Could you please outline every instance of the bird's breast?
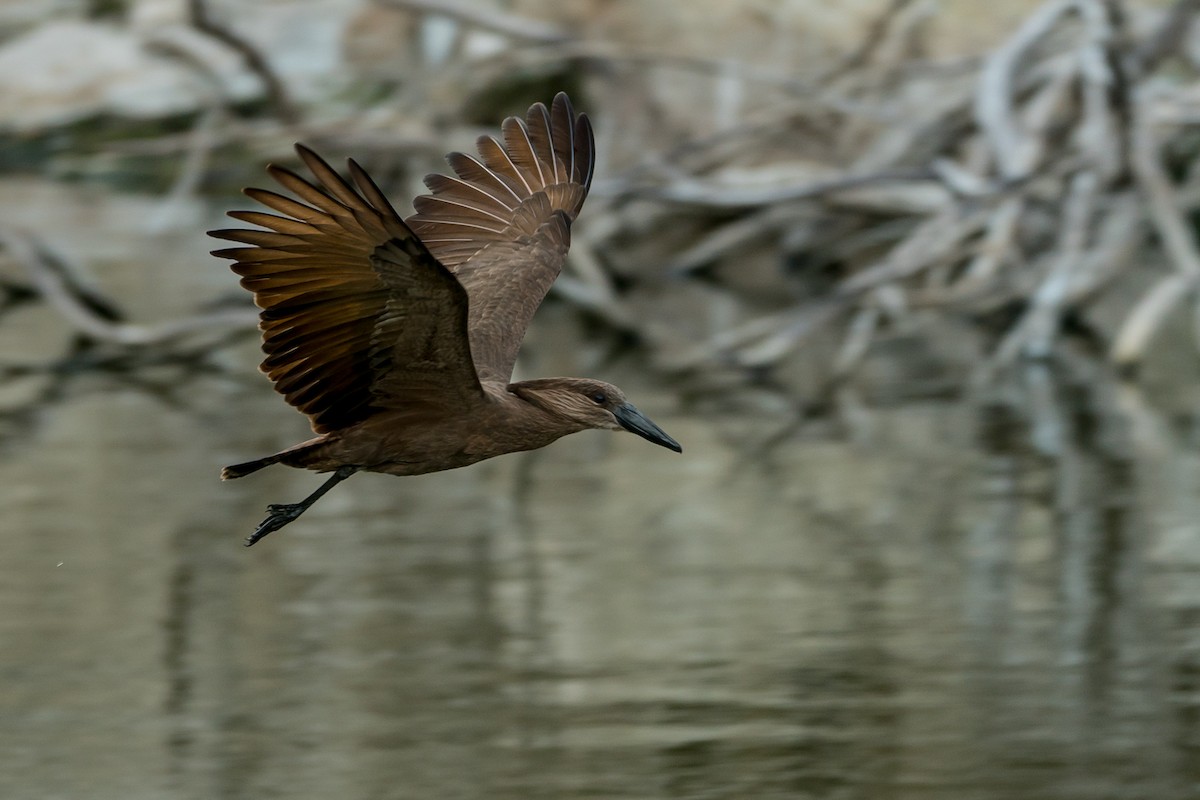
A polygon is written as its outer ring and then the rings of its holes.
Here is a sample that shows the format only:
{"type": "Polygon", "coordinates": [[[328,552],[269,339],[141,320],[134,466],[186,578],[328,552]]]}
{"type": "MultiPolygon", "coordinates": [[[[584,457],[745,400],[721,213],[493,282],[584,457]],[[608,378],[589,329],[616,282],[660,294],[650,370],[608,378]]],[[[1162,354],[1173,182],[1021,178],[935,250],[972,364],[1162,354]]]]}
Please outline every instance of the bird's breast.
{"type": "Polygon", "coordinates": [[[518,400],[514,404],[505,401],[489,403],[467,414],[429,408],[382,412],[343,434],[339,448],[346,463],[359,464],[366,470],[399,475],[414,475],[462,467],[504,454],[540,448],[567,433],[523,408],[524,403],[518,400]]]}

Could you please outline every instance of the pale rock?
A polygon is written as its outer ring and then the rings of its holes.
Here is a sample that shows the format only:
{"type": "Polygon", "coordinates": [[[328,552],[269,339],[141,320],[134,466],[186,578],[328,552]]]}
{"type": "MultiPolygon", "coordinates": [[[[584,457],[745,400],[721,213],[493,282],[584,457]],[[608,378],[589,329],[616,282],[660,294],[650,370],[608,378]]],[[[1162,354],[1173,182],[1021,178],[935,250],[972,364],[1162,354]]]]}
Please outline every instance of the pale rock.
{"type": "Polygon", "coordinates": [[[73,20],[51,21],[0,46],[0,128],[26,132],[69,123],[104,113],[133,118],[151,118],[187,112],[211,104],[214,75],[234,97],[246,98],[257,90],[252,78],[239,72],[232,54],[222,54],[199,34],[184,28],[155,30],[159,45],[169,42],[209,68],[209,76],[201,75],[181,61],[152,53],[149,40],[108,24],[73,20]]]}

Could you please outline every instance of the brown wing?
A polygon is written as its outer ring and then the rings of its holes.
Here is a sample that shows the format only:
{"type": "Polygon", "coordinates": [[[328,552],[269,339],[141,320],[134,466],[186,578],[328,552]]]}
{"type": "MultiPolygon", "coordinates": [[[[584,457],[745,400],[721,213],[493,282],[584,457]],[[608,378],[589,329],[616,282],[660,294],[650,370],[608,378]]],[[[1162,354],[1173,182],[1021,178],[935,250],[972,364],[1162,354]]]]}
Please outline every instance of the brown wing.
{"type": "Polygon", "coordinates": [[[530,108],[524,121],[511,116],[502,123],[502,143],[487,135],[478,140],[479,159],[455,152],[446,157],[457,177],[430,175],[424,180],[432,193],[414,199],[416,214],[405,220],[436,258],[454,273],[470,295],[469,330],[471,351],[480,380],[507,382],[527,326],[561,269],[569,243],[569,226],[585,200],[594,169],[594,138],[586,114],[575,114],[566,95],[559,92],[549,110],[540,102],[530,108]]]}
{"type": "Polygon", "coordinates": [[[468,300],[465,290],[404,223],[368,175],[351,160],[352,187],[311,150],[297,144],[297,152],[319,181],[316,186],[283,167],[270,166],[267,171],[299,201],[263,189],[247,189],[245,193],[281,215],[249,211],[230,212],[229,216],[267,230],[238,229],[210,231],[210,235],[249,246],[214,251],[214,255],[235,260],[232,266],[261,309],[260,321],[266,358],[260,366],[289,403],[307,415],[317,433],[343,428],[367,417],[373,410],[417,402],[432,402],[444,406],[464,405],[484,397],[471,361],[466,329],[468,300]]]}

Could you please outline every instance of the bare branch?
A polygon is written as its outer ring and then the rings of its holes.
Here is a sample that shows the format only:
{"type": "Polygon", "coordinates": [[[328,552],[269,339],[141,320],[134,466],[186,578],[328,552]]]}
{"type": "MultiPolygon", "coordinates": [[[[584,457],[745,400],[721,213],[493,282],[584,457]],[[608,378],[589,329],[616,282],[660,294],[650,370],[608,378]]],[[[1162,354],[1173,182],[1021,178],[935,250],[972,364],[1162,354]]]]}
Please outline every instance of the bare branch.
{"type": "Polygon", "coordinates": [[[1170,10],[1165,13],[1160,24],[1152,34],[1134,50],[1131,60],[1131,71],[1138,75],[1150,73],[1165,59],[1179,51],[1184,43],[1189,30],[1194,23],[1194,17],[1200,10],[1200,0],[1177,0],[1170,10]]]}
{"type": "Polygon", "coordinates": [[[188,10],[191,23],[196,29],[220,41],[241,55],[247,67],[259,77],[263,84],[269,101],[279,117],[287,122],[295,122],[300,116],[289,96],[282,81],[271,67],[265,57],[250,43],[229,29],[213,21],[209,15],[205,0],[188,0],[188,10]]]}
{"type": "Polygon", "coordinates": [[[402,10],[447,17],[469,25],[501,34],[517,40],[554,44],[571,38],[566,32],[551,24],[502,11],[496,8],[481,8],[478,4],[459,0],[374,0],[377,4],[402,10]]]}
{"type": "Polygon", "coordinates": [[[931,181],[932,173],[925,169],[898,169],[891,171],[857,176],[847,175],[824,180],[802,182],[769,187],[742,187],[721,185],[690,178],[679,178],[665,185],[624,188],[624,193],[660,200],[711,208],[732,208],[762,206],[819,197],[841,191],[881,184],[931,181]]]}
{"type": "Polygon", "coordinates": [[[1136,366],[1144,356],[1149,342],[1173,309],[1196,289],[1196,278],[1183,272],[1163,278],[1142,297],[1125,319],[1111,349],[1111,360],[1123,369],[1128,370],[1136,366]]]}
{"type": "Polygon", "coordinates": [[[1002,177],[1008,180],[1020,179],[1032,168],[1036,159],[1033,142],[1022,129],[1015,112],[1016,73],[1024,64],[1024,55],[1035,43],[1046,35],[1062,16],[1075,8],[1075,0],[1057,0],[1042,6],[1029,17],[1014,36],[998,48],[988,59],[980,76],[975,111],[977,122],[987,138],[1001,168],[1002,177]]]}
{"type": "Polygon", "coordinates": [[[870,23],[860,44],[826,75],[821,79],[820,83],[826,84],[869,63],[886,39],[896,19],[914,0],[890,0],[888,6],[870,23]]]}

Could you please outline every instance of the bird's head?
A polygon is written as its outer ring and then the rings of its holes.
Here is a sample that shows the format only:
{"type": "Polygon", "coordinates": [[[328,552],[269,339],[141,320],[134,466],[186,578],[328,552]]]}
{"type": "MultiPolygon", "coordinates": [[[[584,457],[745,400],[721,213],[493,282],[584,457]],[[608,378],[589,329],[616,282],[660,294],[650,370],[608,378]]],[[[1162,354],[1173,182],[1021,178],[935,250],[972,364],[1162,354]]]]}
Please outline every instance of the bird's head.
{"type": "Polygon", "coordinates": [[[623,392],[616,386],[597,380],[573,378],[548,378],[515,383],[508,388],[524,400],[561,419],[568,420],[580,430],[593,429],[626,430],[676,452],[682,452],[682,447],[627,400],[623,392]]]}

